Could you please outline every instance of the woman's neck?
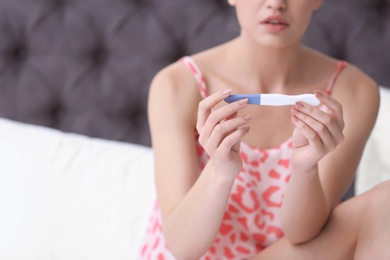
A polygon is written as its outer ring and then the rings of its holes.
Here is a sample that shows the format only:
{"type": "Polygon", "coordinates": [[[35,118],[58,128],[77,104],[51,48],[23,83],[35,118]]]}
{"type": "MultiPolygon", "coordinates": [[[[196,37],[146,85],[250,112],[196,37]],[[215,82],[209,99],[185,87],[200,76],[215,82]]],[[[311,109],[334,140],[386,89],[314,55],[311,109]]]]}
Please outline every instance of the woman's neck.
{"type": "Polygon", "coordinates": [[[236,64],[237,72],[241,77],[245,77],[256,92],[260,91],[263,93],[271,92],[276,92],[280,93],[285,92],[289,92],[289,89],[302,79],[301,72],[305,62],[305,50],[299,43],[283,48],[269,48],[261,46],[254,46],[245,42],[242,39],[233,41],[227,56],[228,61],[230,60],[236,64]]]}

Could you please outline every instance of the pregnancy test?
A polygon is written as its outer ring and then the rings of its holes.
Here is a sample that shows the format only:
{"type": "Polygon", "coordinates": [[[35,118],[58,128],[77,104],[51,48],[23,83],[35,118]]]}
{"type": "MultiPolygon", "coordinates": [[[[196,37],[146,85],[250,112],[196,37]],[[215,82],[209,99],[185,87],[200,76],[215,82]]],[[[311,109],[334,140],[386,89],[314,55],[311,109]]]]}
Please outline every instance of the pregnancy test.
{"type": "Polygon", "coordinates": [[[296,102],[300,101],[308,104],[313,106],[317,106],[321,103],[315,96],[314,94],[287,95],[281,94],[233,94],[223,100],[226,102],[230,103],[238,100],[248,98],[248,104],[262,105],[269,106],[278,106],[295,105],[296,102]]]}

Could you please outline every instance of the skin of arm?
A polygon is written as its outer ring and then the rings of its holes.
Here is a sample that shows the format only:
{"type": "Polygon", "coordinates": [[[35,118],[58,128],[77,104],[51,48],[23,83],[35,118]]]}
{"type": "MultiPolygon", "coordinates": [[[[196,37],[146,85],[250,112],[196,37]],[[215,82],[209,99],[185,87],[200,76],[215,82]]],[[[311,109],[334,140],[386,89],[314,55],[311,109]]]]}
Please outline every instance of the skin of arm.
{"type": "MultiPolygon", "coordinates": [[[[197,125],[197,117],[198,105],[201,100],[198,87],[192,76],[182,64],[176,63],[157,74],[152,83],[149,96],[148,112],[152,136],[155,164],[156,185],[159,204],[162,215],[163,233],[169,249],[177,259],[198,259],[209,249],[217,234],[224,215],[227,203],[235,177],[235,174],[227,174],[219,167],[215,167],[215,160],[211,159],[200,175],[196,154],[195,125],[197,125]]],[[[221,100],[230,93],[217,93],[207,100],[216,99],[221,100]]],[[[237,104],[232,104],[230,107],[234,112],[242,108],[237,104]]]]}
{"type": "MultiPolygon", "coordinates": [[[[310,122],[314,115],[313,108],[305,104],[304,108],[292,109],[292,114],[297,114],[300,119],[309,123],[305,124],[316,131],[316,136],[323,136],[320,143],[326,147],[325,143],[330,143],[326,148],[319,146],[319,154],[323,153],[322,149],[330,151],[319,162],[308,168],[300,166],[294,168],[294,154],[292,158],[293,172],[287,188],[282,207],[282,220],[285,236],[292,244],[299,244],[309,241],[318,235],[326,223],[333,209],[337,204],[352,182],[367,140],[375,123],[379,105],[379,94],[377,85],[369,78],[349,64],[341,75],[334,89],[332,96],[342,104],[342,109],[335,106],[335,111],[340,110],[345,122],[345,127],[342,119],[336,117],[337,112],[330,112],[331,117],[324,117],[325,127],[318,127],[310,122]],[[344,137],[337,136],[337,131],[342,131],[344,137]],[[332,126],[332,117],[334,122],[332,126]]],[[[321,99],[325,99],[323,103],[332,105],[332,98],[323,94],[321,99]]],[[[299,152],[296,157],[309,161],[303,152],[299,152]]],[[[311,157],[316,157],[315,151],[311,157]]]]}

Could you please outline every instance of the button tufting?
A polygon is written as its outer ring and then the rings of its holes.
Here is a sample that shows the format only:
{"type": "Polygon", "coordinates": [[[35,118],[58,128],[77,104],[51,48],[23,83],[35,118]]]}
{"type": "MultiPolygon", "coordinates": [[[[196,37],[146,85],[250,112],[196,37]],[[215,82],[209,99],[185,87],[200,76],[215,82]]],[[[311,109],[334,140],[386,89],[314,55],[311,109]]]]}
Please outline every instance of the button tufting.
{"type": "Polygon", "coordinates": [[[54,122],[56,124],[60,121],[63,110],[63,108],[60,104],[56,103],[58,104],[53,104],[53,105],[49,111],[50,116],[53,123],[54,122]]]}
{"type": "Polygon", "coordinates": [[[102,47],[99,47],[94,50],[93,50],[91,54],[91,58],[94,63],[99,64],[104,63],[107,59],[107,53],[106,49],[102,47]]]}
{"type": "Polygon", "coordinates": [[[216,3],[217,4],[222,7],[230,7],[227,1],[225,0],[217,0],[216,3]]]}
{"type": "Polygon", "coordinates": [[[55,0],[54,3],[56,6],[60,7],[64,6],[66,1],[64,0],[55,0]]]}
{"type": "Polygon", "coordinates": [[[131,3],[136,5],[136,6],[140,7],[146,3],[148,1],[146,0],[130,0],[131,3]]]}
{"type": "Polygon", "coordinates": [[[184,46],[176,46],[174,54],[173,52],[171,57],[172,57],[170,61],[173,62],[178,60],[186,55],[188,55],[188,53],[185,48],[184,46]]]}
{"type": "Polygon", "coordinates": [[[382,1],[378,2],[378,3],[376,7],[379,13],[383,14],[388,12],[389,10],[389,3],[386,1],[382,1]]]}
{"type": "Polygon", "coordinates": [[[24,61],[27,57],[27,50],[24,46],[18,45],[17,45],[13,47],[13,48],[9,50],[8,55],[9,59],[15,61],[19,62],[24,61]]]}

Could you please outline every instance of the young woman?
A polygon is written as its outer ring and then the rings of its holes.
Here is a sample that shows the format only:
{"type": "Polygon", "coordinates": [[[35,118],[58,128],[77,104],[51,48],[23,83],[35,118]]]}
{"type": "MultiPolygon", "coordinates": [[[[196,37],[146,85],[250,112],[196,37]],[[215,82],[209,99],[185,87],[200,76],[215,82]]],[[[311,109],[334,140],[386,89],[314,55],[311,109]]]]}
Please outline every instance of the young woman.
{"type": "Polygon", "coordinates": [[[387,201],[390,194],[390,183],[384,183],[367,193],[339,204],[340,199],[352,182],[367,139],[376,120],[379,101],[378,88],[374,81],[353,66],[326,56],[302,45],[300,40],[310,21],[313,11],[320,7],[322,0],[228,0],[236,9],[242,32],[236,39],[190,57],[186,57],[162,70],[152,82],[149,103],[149,115],[155,159],[156,183],[158,198],[141,251],[141,259],[368,259],[390,259],[390,205],[387,201]],[[239,93],[268,93],[293,94],[314,93],[321,102],[321,106],[314,106],[299,101],[293,106],[276,107],[249,105],[246,98],[229,104],[223,101],[230,95],[239,93]]]}

